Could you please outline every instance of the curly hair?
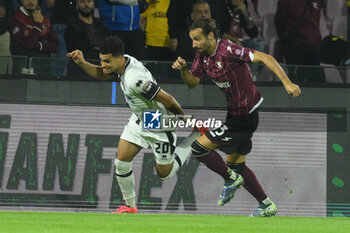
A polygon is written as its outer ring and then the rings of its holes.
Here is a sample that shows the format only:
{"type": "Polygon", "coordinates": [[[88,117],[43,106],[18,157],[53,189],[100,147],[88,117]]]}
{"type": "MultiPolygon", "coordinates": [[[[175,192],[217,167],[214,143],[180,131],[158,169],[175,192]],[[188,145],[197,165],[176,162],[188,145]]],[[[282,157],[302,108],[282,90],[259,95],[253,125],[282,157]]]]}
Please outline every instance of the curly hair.
{"type": "Polygon", "coordinates": [[[99,52],[102,54],[112,54],[113,57],[117,57],[124,54],[124,44],[122,40],[119,37],[115,36],[111,36],[107,37],[102,41],[100,45],[99,52]]]}

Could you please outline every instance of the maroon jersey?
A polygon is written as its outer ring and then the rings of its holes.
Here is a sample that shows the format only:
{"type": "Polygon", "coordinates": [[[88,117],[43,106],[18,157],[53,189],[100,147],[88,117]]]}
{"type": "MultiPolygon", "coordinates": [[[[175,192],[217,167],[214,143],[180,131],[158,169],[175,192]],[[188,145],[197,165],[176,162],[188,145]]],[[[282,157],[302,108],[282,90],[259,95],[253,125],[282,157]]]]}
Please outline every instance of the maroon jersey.
{"type": "Polygon", "coordinates": [[[42,23],[35,22],[31,16],[22,8],[17,9],[12,19],[10,27],[11,38],[12,42],[11,48],[11,52],[16,55],[28,55],[30,56],[35,54],[44,56],[57,51],[59,46],[58,41],[56,34],[53,30],[49,18],[45,17],[44,18],[42,23]]]}
{"type": "Polygon", "coordinates": [[[214,83],[225,93],[228,112],[234,115],[245,115],[250,113],[260,105],[263,99],[252,79],[251,73],[248,64],[252,62],[254,56],[253,54],[254,50],[240,46],[228,40],[221,39],[217,41],[217,47],[212,55],[201,55],[200,53],[196,52],[195,58],[190,71],[196,77],[202,78],[203,74],[207,73],[214,83]]]}

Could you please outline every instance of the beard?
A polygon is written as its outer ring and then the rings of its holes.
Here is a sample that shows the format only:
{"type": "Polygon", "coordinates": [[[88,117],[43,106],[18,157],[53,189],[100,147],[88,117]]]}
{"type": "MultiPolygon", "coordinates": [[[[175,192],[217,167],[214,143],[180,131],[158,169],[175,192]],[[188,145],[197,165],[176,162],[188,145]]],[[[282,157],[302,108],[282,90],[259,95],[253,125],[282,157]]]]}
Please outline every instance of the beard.
{"type": "Polygon", "coordinates": [[[206,54],[204,50],[202,49],[204,48],[196,48],[196,51],[201,55],[205,55],[206,54]]]}
{"type": "Polygon", "coordinates": [[[34,6],[32,7],[23,8],[29,13],[32,14],[35,10],[34,6]]]}
{"type": "Polygon", "coordinates": [[[86,18],[90,17],[93,13],[93,9],[89,9],[91,10],[87,12],[82,10],[83,9],[78,9],[80,15],[86,18]]]}
{"type": "Polygon", "coordinates": [[[210,45],[208,41],[204,44],[203,45],[203,46],[199,48],[196,48],[197,51],[202,55],[210,54],[209,53],[210,45]]]}

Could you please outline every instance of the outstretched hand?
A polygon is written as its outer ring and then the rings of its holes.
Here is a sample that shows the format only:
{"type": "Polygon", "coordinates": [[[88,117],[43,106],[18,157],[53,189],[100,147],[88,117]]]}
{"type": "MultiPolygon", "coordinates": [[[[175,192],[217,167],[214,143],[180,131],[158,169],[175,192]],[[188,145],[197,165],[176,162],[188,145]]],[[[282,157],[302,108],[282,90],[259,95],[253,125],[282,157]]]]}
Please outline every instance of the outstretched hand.
{"type": "Polygon", "coordinates": [[[301,93],[300,87],[297,84],[291,83],[288,84],[287,85],[286,83],[285,88],[288,94],[292,95],[294,97],[298,97],[301,93]]]}
{"type": "Polygon", "coordinates": [[[85,61],[82,51],[78,50],[75,50],[71,52],[66,55],[68,58],[72,58],[73,61],[78,64],[82,64],[85,61]]]}

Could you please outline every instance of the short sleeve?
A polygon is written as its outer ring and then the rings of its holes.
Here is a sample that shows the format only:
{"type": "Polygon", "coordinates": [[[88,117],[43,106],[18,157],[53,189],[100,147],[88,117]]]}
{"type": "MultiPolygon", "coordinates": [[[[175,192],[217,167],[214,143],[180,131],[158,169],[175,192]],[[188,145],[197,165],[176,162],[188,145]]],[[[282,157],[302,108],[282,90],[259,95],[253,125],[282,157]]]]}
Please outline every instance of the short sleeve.
{"type": "Polygon", "coordinates": [[[141,95],[148,100],[151,101],[154,99],[160,90],[161,89],[157,83],[151,81],[144,78],[142,79],[143,78],[137,79],[136,77],[135,81],[136,80],[134,84],[133,89],[135,91],[139,94],[141,95]]]}

